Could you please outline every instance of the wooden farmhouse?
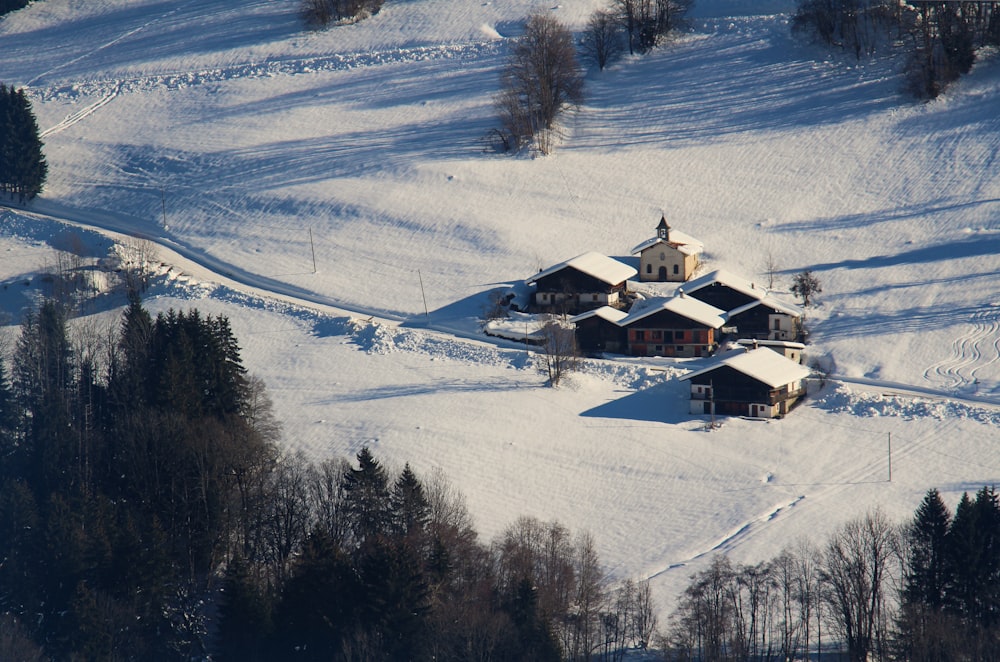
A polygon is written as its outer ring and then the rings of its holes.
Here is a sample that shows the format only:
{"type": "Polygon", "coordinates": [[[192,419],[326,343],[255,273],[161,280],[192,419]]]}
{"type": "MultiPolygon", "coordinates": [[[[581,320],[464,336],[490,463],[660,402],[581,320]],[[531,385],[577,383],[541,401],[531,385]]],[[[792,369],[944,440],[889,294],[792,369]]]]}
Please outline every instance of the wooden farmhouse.
{"type": "Polygon", "coordinates": [[[708,414],[773,418],[786,414],[798,400],[806,394],[804,379],[810,374],[808,369],[765,347],[745,351],[737,350],[721,357],[709,366],[680,378],[690,382],[691,391],[690,410],[692,414],[708,414]]]}
{"type": "Polygon", "coordinates": [[[739,337],[763,340],[791,341],[796,342],[802,338],[802,311],[797,307],[780,301],[768,294],[763,297],[726,312],[726,327],[739,337]]]}
{"type": "Polygon", "coordinates": [[[718,345],[718,333],[724,323],[723,311],[688,296],[683,293],[668,299],[656,300],[641,310],[624,317],[618,324],[627,331],[628,353],[635,356],[697,357],[710,356],[718,345]]]}
{"type": "Polygon", "coordinates": [[[640,281],[671,282],[683,282],[689,279],[698,265],[698,256],[703,250],[703,243],[684,233],[670,228],[663,216],[656,228],[656,236],[635,247],[630,254],[640,256],[640,266],[639,273],[640,281]]]}
{"type": "Polygon", "coordinates": [[[748,349],[755,349],[759,347],[769,348],[788,359],[797,363],[803,363],[803,354],[805,347],[803,343],[791,341],[765,340],[750,339],[738,339],[737,344],[748,349]]]}
{"type": "Polygon", "coordinates": [[[764,298],[767,294],[766,289],[758,286],[753,282],[740,277],[725,270],[720,269],[709,273],[688,282],[683,286],[683,290],[686,294],[709,304],[724,311],[731,311],[764,298]]]}
{"type": "Polygon", "coordinates": [[[606,352],[615,353],[625,353],[627,346],[626,331],[620,325],[620,321],[628,315],[625,311],[608,306],[604,306],[573,317],[568,320],[575,325],[576,340],[579,350],[586,354],[590,354],[606,352]]]}
{"type": "Polygon", "coordinates": [[[637,275],[634,268],[614,259],[595,252],[588,252],[543,270],[525,281],[529,285],[535,285],[535,292],[532,301],[534,311],[564,314],[575,314],[604,306],[619,307],[624,304],[624,295],[627,291],[627,280],[637,275]]]}

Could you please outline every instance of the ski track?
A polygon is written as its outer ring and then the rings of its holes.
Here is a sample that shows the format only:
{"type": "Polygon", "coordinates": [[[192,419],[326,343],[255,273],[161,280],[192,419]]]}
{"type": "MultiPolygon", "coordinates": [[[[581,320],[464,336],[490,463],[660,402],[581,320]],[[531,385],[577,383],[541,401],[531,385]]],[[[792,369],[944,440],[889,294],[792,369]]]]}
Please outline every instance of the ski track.
{"type": "Polygon", "coordinates": [[[243,79],[254,79],[321,72],[344,71],[360,68],[393,64],[444,59],[478,59],[497,55],[503,47],[496,40],[487,41],[393,49],[378,51],[333,54],[326,56],[316,56],[266,59],[260,62],[249,62],[218,69],[204,69],[192,71],[178,71],[116,79],[94,79],[52,86],[30,88],[31,94],[43,101],[76,99],[82,96],[100,95],[105,97],[114,92],[123,93],[146,92],[159,88],[172,90],[211,83],[243,79]]]}
{"type": "Polygon", "coordinates": [[[976,384],[976,376],[982,368],[1000,361],[1000,307],[994,306],[990,309],[981,311],[975,314],[971,322],[971,327],[954,341],[949,357],[929,367],[924,373],[924,378],[930,382],[937,384],[943,383],[944,387],[953,390],[960,390],[976,384]],[[990,354],[989,359],[983,362],[984,352],[984,344],[990,346],[985,351],[990,354]]]}
{"type": "Polygon", "coordinates": [[[63,121],[52,127],[40,133],[40,138],[45,138],[49,136],[60,132],[78,123],[109,103],[119,95],[121,91],[121,84],[117,85],[102,98],[98,101],[73,114],[67,116],[63,121]]]}
{"type": "Polygon", "coordinates": [[[179,5],[162,15],[144,23],[138,27],[123,33],[114,39],[104,43],[81,55],[65,62],[35,76],[26,83],[26,87],[30,87],[41,79],[54,73],[66,67],[88,58],[97,53],[113,46],[145,30],[149,27],[178,12],[190,5],[195,4],[196,0],[189,0],[189,2],[179,5]]]}

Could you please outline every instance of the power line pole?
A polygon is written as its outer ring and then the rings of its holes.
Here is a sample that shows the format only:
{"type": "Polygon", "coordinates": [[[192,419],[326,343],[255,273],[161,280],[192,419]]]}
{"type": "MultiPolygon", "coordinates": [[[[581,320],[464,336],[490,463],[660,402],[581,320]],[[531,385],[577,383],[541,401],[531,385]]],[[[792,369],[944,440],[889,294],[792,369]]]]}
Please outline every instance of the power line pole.
{"type": "Polygon", "coordinates": [[[313,273],[317,273],[316,260],[315,251],[311,229],[310,227],[308,230],[312,255],[313,273]]]}
{"type": "Polygon", "coordinates": [[[161,189],[161,200],[163,223],[163,227],[164,231],[169,231],[167,220],[165,204],[165,192],[162,186],[161,189]]]}
{"type": "Polygon", "coordinates": [[[422,276],[420,271],[418,268],[418,278],[420,285],[422,296],[425,312],[425,319],[429,319],[429,315],[427,305],[426,297],[422,280],[422,276]]]}
{"type": "Polygon", "coordinates": [[[892,474],[891,451],[891,433],[889,431],[887,439],[888,463],[888,482],[892,482],[892,474]]]}

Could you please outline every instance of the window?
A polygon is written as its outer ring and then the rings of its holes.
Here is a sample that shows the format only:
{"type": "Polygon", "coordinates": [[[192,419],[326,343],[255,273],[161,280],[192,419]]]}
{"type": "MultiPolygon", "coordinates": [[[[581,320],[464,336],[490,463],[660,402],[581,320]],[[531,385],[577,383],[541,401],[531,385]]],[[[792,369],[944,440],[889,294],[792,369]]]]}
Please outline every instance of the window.
{"type": "Polygon", "coordinates": [[[684,346],[679,345],[677,346],[676,347],[676,351],[679,353],[684,351],[684,346]]]}
{"type": "Polygon", "coordinates": [[[662,251],[659,255],[659,260],[662,262],[666,260],[666,254],[663,252],[662,251]]]}
{"type": "Polygon", "coordinates": [[[774,322],[774,330],[780,330],[781,328],[780,318],[775,317],[774,322]]]}
{"type": "Polygon", "coordinates": [[[598,294],[593,294],[592,297],[592,301],[598,301],[598,294]]]}
{"type": "Polygon", "coordinates": [[[662,337],[662,332],[659,330],[655,330],[653,331],[652,332],[652,338],[655,342],[655,340],[660,340],[662,337]]]}
{"type": "Polygon", "coordinates": [[[673,266],[673,274],[677,275],[678,273],[679,275],[679,265],[675,264],[673,266]]]}
{"type": "Polygon", "coordinates": [[[634,335],[635,341],[640,342],[645,341],[645,330],[635,330],[634,335]]]}
{"type": "Polygon", "coordinates": [[[647,263],[646,268],[646,272],[647,274],[651,274],[652,272],[652,267],[651,263],[647,263]]]}

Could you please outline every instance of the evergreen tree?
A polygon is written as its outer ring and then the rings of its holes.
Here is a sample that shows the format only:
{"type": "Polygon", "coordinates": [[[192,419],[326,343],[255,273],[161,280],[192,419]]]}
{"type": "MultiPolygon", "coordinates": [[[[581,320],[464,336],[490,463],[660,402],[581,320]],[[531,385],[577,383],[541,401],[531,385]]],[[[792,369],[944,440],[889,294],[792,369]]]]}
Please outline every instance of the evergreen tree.
{"type": "Polygon", "coordinates": [[[229,563],[226,570],[220,614],[219,630],[221,658],[224,661],[252,662],[268,659],[264,647],[272,631],[270,606],[267,597],[252,575],[250,567],[238,554],[229,563]]]}
{"type": "Polygon", "coordinates": [[[422,545],[422,539],[428,525],[430,514],[430,506],[420,481],[407,463],[394,485],[392,491],[390,501],[394,531],[397,535],[407,539],[417,545],[422,545]]]}
{"type": "Polygon", "coordinates": [[[953,628],[953,620],[944,610],[949,589],[953,583],[949,575],[948,554],[948,536],[951,523],[951,514],[937,490],[930,489],[915,512],[914,518],[904,532],[906,549],[901,605],[897,621],[897,651],[906,659],[916,662],[945,661],[949,654],[949,635],[953,628]]]}
{"type": "Polygon", "coordinates": [[[389,532],[392,520],[390,505],[390,494],[385,469],[365,446],[357,455],[359,467],[346,472],[344,479],[345,505],[356,543],[361,546],[389,532]]]}
{"type": "Polygon", "coordinates": [[[11,199],[18,198],[20,202],[32,199],[41,192],[47,175],[48,166],[42,153],[42,145],[36,120],[24,90],[17,90],[0,83],[0,191],[8,193],[11,199]]]}

